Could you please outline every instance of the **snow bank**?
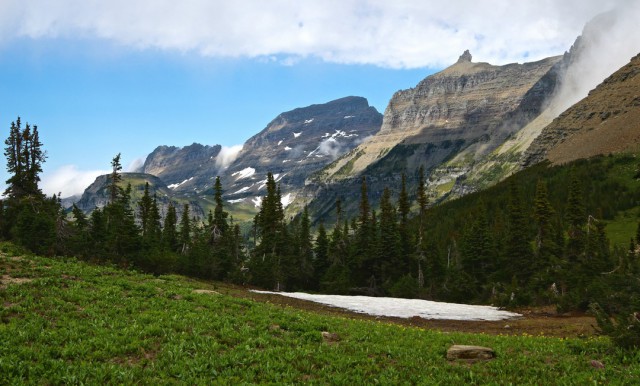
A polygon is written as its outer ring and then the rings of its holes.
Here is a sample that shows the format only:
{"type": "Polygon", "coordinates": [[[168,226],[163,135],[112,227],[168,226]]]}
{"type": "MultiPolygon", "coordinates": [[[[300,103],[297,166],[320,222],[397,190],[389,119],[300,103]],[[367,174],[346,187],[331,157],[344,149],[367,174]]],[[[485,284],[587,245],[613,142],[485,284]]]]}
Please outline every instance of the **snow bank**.
{"type": "Polygon", "coordinates": [[[255,174],[255,169],[251,167],[248,167],[240,171],[236,172],[233,173],[232,176],[239,176],[235,179],[238,180],[249,177],[255,174]]]}
{"type": "Polygon", "coordinates": [[[521,316],[520,314],[504,311],[491,306],[482,306],[448,303],[429,301],[425,300],[379,297],[331,295],[317,295],[302,293],[294,293],[263,291],[255,290],[251,292],[267,294],[273,294],[311,301],[370,315],[406,318],[417,316],[426,319],[465,320],[475,321],[473,320],[495,321],[513,318],[521,316]]]}
{"type": "Polygon", "coordinates": [[[175,189],[180,186],[192,180],[195,177],[191,177],[191,178],[185,180],[179,183],[173,184],[168,185],[168,188],[173,189],[175,189]]]}

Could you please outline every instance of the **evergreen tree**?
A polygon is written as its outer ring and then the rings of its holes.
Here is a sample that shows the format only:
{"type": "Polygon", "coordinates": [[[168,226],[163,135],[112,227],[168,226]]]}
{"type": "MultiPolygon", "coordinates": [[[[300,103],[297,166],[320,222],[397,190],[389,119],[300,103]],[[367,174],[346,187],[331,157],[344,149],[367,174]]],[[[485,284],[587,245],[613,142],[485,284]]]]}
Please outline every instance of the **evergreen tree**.
{"type": "Polygon", "coordinates": [[[493,241],[491,237],[484,203],[480,201],[477,206],[477,211],[473,216],[470,225],[465,231],[463,235],[462,252],[462,260],[464,269],[475,285],[475,291],[481,290],[482,285],[487,283],[489,275],[494,271],[495,267],[493,241]]]}
{"type": "Polygon", "coordinates": [[[179,243],[177,229],[177,215],[175,207],[173,203],[169,203],[163,226],[162,233],[163,246],[170,252],[178,252],[179,248],[179,243]]]}
{"type": "Polygon", "coordinates": [[[266,184],[267,194],[263,197],[260,209],[254,220],[257,243],[251,265],[252,279],[255,284],[269,288],[282,289],[286,282],[285,268],[282,261],[286,253],[288,236],[284,222],[284,212],[281,201],[281,196],[273,175],[269,171],[266,184]]]}
{"type": "Polygon", "coordinates": [[[192,222],[191,224],[190,211],[189,204],[184,204],[180,222],[180,227],[178,235],[178,242],[180,246],[180,250],[181,254],[185,255],[188,251],[191,244],[192,222]]]}
{"type": "Polygon", "coordinates": [[[506,235],[505,266],[509,267],[506,271],[511,273],[518,281],[519,285],[525,285],[533,272],[533,265],[532,252],[528,235],[528,217],[522,204],[521,193],[514,179],[510,181],[509,188],[509,195],[507,207],[507,230],[506,235]]]}
{"type": "Polygon", "coordinates": [[[398,224],[396,219],[397,217],[396,210],[391,201],[391,194],[389,189],[385,188],[382,195],[380,203],[380,224],[379,228],[380,238],[380,246],[377,267],[377,275],[383,283],[388,279],[395,281],[399,279],[407,270],[402,259],[401,241],[398,224]]]}
{"type": "Polygon", "coordinates": [[[402,270],[408,271],[410,264],[410,257],[413,251],[413,245],[411,239],[408,220],[410,212],[411,206],[406,186],[406,177],[404,173],[402,173],[401,180],[401,188],[398,200],[398,210],[400,217],[399,231],[401,250],[401,264],[403,265],[402,270]]]}
{"type": "Polygon", "coordinates": [[[146,181],[143,195],[138,203],[140,223],[141,223],[141,230],[143,238],[146,239],[149,237],[150,231],[153,228],[151,223],[153,220],[152,210],[153,200],[150,194],[149,189],[149,183],[146,181]]]}
{"type": "Polygon", "coordinates": [[[17,121],[11,123],[9,136],[5,141],[6,147],[4,153],[7,160],[7,171],[10,176],[6,182],[7,186],[4,194],[11,200],[19,200],[25,197],[32,197],[41,200],[45,198],[38,186],[42,169],[42,165],[46,159],[46,154],[42,148],[42,143],[40,142],[38,128],[34,124],[33,131],[28,123],[24,129],[21,128],[21,121],[19,116],[17,121]]]}
{"type": "Polygon", "coordinates": [[[299,249],[298,256],[299,264],[298,279],[299,283],[298,284],[301,289],[308,289],[314,275],[313,254],[313,248],[311,236],[310,221],[308,210],[306,205],[301,217],[298,240],[299,238],[299,249]]]}
{"type": "Polygon", "coordinates": [[[120,185],[122,178],[121,174],[122,166],[120,162],[121,155],[119,152],[112,160],[111,164],[112,168],[112,171],[109,177],[109,186],[108,186],[110,201],[111,203],[115,203],[117,201],[118,197],[122,195],[122,189],[120,185]]]}
{"type": "Polygon", "coordinates": [[[222,196],[223,191],[219,175],[216,179],[214,187],[214,200],[216,204],[215,206],[213,218],[213,229],[215,234],[219,236],[225,234],[228,228],[228,224],[227,220],[228,214],[224,209],[223,201],[222,196]]]}
{"type": "Polygon", "coordinates": [[[535,252],[536,258],[536,262],[535,267],[539,274],[545,272],[548,280],[554,281],[553,275],[554,271],[553,267],[557,266],[559,255],[559,248],[555,241],[557,238],[554,223],[555,212],[549,200],[546,183],[542,180],[538,180],[534,199],[532,215],[536,226],[535,252]]]}
{"type": "Polygon", "coordinates": [[[329,258],[329,239],[323,223],[320,223],[318,227],[314,250],[314,289],[319,289],[320,280],[326,273],[330,265],[329,258]]]}
{"type": "Polygon", "coordinates": [[[423,166],[420,166],[419,171],[419,178],[416,197],[417,196],[419,211],[418,217],[419,225],[416,251],[417,269],[418,267],[417,278],[419,288],[423,288],[425,283],[425,277],[424,270],[428,264],[427,260],[424,235],[426,231],[425,227],[426,221],[426,213],[428,201],[425,183],[425,175],[423,166]]]}

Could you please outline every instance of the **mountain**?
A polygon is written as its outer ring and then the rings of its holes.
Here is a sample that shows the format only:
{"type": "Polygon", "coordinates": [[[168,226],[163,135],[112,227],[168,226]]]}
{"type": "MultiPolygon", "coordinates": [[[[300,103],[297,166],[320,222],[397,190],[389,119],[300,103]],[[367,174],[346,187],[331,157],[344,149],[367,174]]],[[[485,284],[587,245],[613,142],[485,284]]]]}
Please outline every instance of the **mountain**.
{"type": "Polygon", "coordinates": [[[176,192],[199,192],[213,186],[214,178],[222,172],[223,167],[217,158],[220,154],[222,148],[220,145],[208,146],[195,143],[186,147],[160,146],[148,155],[142,167],[139,172],[153,175],[159,178],[171,189],[176,192]]]}
{"type": "Polygon", "coordinates": [[[296,197],[304,186],[307,176],[321,169],[378,132],[382,123],[382,115],[362,97],[347,97],[323,104],[319,104],[297,109],[280,114],[268,124],[266,128],[246,141],[236,159],[222,174],[222,181],[226,191],[225,198],[234,203],[251,203],[257,206],[264,189],[267,173],[272,172],[275,178],[280,184],[285,206],[296,197]]]}
{"type": "MultiPolygon", "coordinates": [[[[563,56],[553,57],[531,63],[496,66],[485,63],[473,63],[471,54],[466,50],[455,64],[426,78],[413,88],[396,92],[385,110],[382,127],[378,133],[307,180],[306,195],[318,197],[311,206],[316,215],[325,217],[337,197],[358,196],[361,176],[368,177],[370,197],[375,204],[385,186],[397,186],[401,173],[407,173],[410,185],[416,185],[418,167],[423,166],[430,177],[429,188],[434,200],[451,192],[457,179],[464,175],[474,164],[497,148],[508,138],[534,120],[544,109],[546,102],[556,90],[563,56]]],[[[347,212],[353,212],[357,204],[345,207],[347,212]]]]}
{"type": "Polygon", "coordinates": [[[640,54],[631,59],[629,63],[610,76],[583,99],[558,116],[551,124],[545,127],[527,150],[522,164],[526,167],[546,159],[557,165],[578,159],[603,154],[640,151],[640,54]]]}
{"type": "MultiPolygon", "coordinates": [[[[131,183],[131,189],[132,209],[137,210],[136,202],[143,196],[146,182],[149,184],[151,195],[156,195],[159,209],[162,216],[167,212],[167,207],[172,201],[178,213],[182,213],[183,204],[187,203],[190,204],[192,214],[204,219],[206,205],[199,201],[192,201],[177,194],[165,184],[163,180],[153,175],[141,173],[122,173],[122,181],[121,186],[124,187],[131,183]]],[[[84,212],[89,213],[95,209],[104,207],[109,202],[108,181],[109,183],[108,175],[101,175],[85,190],[80,199],[75,202],[76,206],[84,212]]]]}
{"type": "MultiPolygon", "coordinates": [[[[221,145],[208,146],[195,143],[186,147],[160,146],[148,155],[138,173],[124,173],[125,182],[131,182],[135,192],[143,189],[146,181],[167,205],[169,200],[180,203],[190,203],[195,215],[202,217],[213,207],[213,186],[216,176],[221,176],[229,211],[240,221],[250,219],[257,209],[264,191],[267,173],[272,172],[280,185],[285,206],[299,195],[304,186],[307,176],[321,169],[379,131],[382,123],[382,115],[362,97],[346,97],[337,100],[296,109],[280,114],[261,131],[246,141],[237,157],[229,166],[221,145]]],[[[77,202],[78,207],[86,212],[105,205],[107,201],[106,187],[107,175],[98,177],[77,202]]]]}

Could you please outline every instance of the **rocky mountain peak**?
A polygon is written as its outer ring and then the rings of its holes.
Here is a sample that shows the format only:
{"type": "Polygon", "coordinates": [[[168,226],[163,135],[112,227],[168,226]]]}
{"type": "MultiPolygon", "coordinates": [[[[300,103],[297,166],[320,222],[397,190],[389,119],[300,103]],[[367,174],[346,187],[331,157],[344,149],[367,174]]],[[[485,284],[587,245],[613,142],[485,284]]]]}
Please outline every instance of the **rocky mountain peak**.
{"type": "Polygon", "coordinates": [[[459,58],[457,62],[458,63],[471,62],[472,60],[472,56],[469,51],[470,50],[465,50],[464,52],[459,58]]]}

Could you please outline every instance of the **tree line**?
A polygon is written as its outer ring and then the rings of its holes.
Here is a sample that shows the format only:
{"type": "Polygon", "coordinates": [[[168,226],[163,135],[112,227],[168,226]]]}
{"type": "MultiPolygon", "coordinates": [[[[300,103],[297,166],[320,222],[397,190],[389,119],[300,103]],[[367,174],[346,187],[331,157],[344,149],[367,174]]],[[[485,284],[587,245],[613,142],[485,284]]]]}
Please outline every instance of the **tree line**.
{"type": "Polygon", "coordinates": [[[624,287],[637,282],[640,233],[624,248],[612,248],[605,233],[606,220],[639,204],[640,190],[635,179],[610,178],[614,171],[636,165],[633,158],[600,157],[563,167],[534,166],[491,188],[442,205],[430,205],[423,169],[416,171],[418,182],[416,191],[409,192],[404,174],[395,192],[385,187],[378,208],[371,208],[366,177],[361,182],[358,215],[350,218],[343,212],[341,198],[335,202],[336,222],[313,227],[308,209],[292,219],[286,220],[279,187],[271,173],[267,175],[266,192],[249,234],[244,236],[225,210],[220,179],[216,179],[214,190],[215,207],[204,220],[191,216],[188,203],[182,206],[180,217],[175,204],[170,204],[164,217],[160,215],[157,196],[151,194],[148,182],[141,199],[133,203],[130,185],[123,187],[119,154],[113,158],[108,183],[109,203],[94,210],[87,216],[74,205],[69,216],[62,208],[59,196],[46,197],[38,187],[45,155],[36,126],[23,126],[19,118],[11,126],[5,149],[9,177],[0,215],[1,235],[43,255],[72,255],[98,262],[108,262],[157,274],[173,272],[209,279],[222,280],[280,290],[405,297],[503,305],[558,304],[561,309],[586,309],[593,301],[611,305],[610,298],[627,292],[624,287]]]}

